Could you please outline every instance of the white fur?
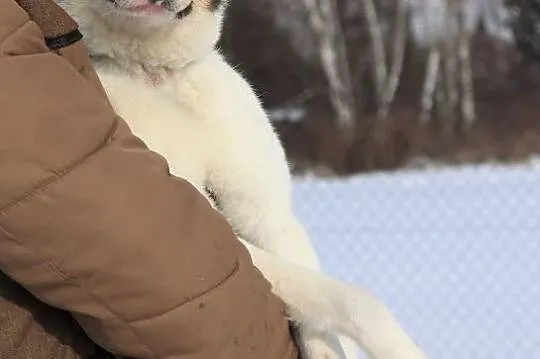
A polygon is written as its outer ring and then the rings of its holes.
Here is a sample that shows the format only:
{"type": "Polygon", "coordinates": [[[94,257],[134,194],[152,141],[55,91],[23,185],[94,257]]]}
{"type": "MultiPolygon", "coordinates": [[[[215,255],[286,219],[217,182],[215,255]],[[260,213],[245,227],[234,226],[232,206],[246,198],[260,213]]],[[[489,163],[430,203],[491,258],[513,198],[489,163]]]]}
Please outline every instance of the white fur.
{"type": "MultiPolygon", "coordinates": [[[[207,189],[215,194],[219,207],[249,251],[255,264],[272,284],[274,293],[284,300],[290,316],[299,326],[299,343],[306,359],[335,359],[345,356],[352,359],[356,353],[349,341],[341,338],[341,345],[337,344],[333,333],[345,335],[361,346],[372,359],[424,359],[424,355],[400,327],[389,311],[367,291],[338,281],[320,273],[318,258],[304,229],[293,214],[291,200],[291,178],[283,149],[258,99],[245,79],[228,64],[213,47],[220,35],[223,8],[213,12],[205,7],[206,0],[194,0],[192,13],[179,21],[168,15],[131,14],[102,0],[64,0],[61,4],[80,24],[100,78],[116,110],[128,123],[134,133],[145,141],[150,148],[166,158],[173,174],[186,179],[208,198],[207,189]],[[162,77],[163,81],[159,86],[148,83],[148,73],[162,77]]],[[[117,0],[117,5],[123,8],[145,0],[117,0]]],[[[184,9],[188,2],[176,1],[176,10],[184,9]]]]}

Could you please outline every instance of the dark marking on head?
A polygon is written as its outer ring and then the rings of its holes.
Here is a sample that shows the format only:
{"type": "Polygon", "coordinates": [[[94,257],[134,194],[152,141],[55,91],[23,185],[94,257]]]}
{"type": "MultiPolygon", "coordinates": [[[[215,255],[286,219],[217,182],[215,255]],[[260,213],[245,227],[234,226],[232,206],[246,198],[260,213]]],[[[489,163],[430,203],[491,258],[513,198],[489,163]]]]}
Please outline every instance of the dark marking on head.
{"type": "Polygon", "coordinates": [[[208,5],[208,9],[212,11],[217,11],[221,5],[224,1],[222,0],[208,0],[209,4],[208,5]]]}
{"type": "Polygon", "coordinates": [[[176,18],[179,19],[185,18],[191,14],[193,10],[193,0],[189,5],[182,10],[177,13],[176,14],[176,18]]]}

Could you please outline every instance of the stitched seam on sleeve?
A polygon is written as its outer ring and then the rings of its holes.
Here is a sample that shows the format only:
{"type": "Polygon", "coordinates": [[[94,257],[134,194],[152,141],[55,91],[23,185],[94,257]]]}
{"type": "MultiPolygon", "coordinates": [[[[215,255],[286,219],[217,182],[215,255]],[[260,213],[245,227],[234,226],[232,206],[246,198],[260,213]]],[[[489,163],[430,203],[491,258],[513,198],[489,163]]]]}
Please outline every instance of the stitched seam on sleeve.
{"type": "Polygon", "coordinates": [[[21,242],[17,240],[13,233],[9,230],[5,224],[4,225],[0,224],[0,231],[6,235],[18,244],[32,253],[36,258],[44,263],[51,271],[55,275],[59,278],[77,287],[94,302],[97,303],[109,313],[111,317],[117,320],[131,331],[134,335],[144,346],[154,359],[158,358],[155,352],[148,343],[138,332],[133,326],[114,310],[108,306],[106,302],[94,294],[78,281],[68,275],[50,260],[42,253],[37,251],[33,248],[25,245],[21,242]]]}
{"type": "Polygon", "coordinates": [[[10,209],[11,209],[17,205],[34,197],[38,194],[45,191],[65,176],[78,168],[91,158],[91,157],[110,145],[112,138],[118,127],[118,117],[115,117],[114,122],[103,141],[95,148],[62,169],[56,170],[54,175],[44,180],[17,198],[0,208],[0,215],[8,213],[10,209]]]}
{"type": "Polygon", "coordinates": [[[163,312],[150,315],[146,317],[137,318],[132,320],[132,322],[139,322],[148,320],[162,316],[171,312],[185,305],[193,302],[201,298],[217,289],[226,283],[239,272],[240,266],[239,261],[240,260],[236,259],[234,266],[231,272],[222,279],[215,284],[199,293],[189,297],[178,305],[172,308],[168,309],[163,312]]]}

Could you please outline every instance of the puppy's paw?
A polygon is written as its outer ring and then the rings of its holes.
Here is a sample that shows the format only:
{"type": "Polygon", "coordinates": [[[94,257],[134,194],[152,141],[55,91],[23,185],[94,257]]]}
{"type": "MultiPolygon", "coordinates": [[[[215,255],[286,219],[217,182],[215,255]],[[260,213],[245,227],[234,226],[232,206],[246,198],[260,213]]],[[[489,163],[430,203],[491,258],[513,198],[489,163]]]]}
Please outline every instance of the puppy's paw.
{"type": "Polygon", "coordinates": [[[397,320],[384,304],[368,292],[353,286],[349,288],[345,305],[346,313],[341,313],[341,328],[345,333],[362,347],[370,359],[427,359],[427,357],[420,348],[405,331],[400,325],[397,320]]]}
{"type": "Polygon", "coordinates": [[[368,351],[368,359],[427,359],[427,357],[418,346],[414,345],[410,345],[407,343],[406,345],[394,347],[395,348],[382,348],[376,352],[368,351]]]}
{"type": "Polygon", "coordinates": [[[297,341],[301,354],[301,359],[346,359],[345,354],[336,336],[326,333],[318,332],[305,328],[299,328],[297,336],[297,341]]]}

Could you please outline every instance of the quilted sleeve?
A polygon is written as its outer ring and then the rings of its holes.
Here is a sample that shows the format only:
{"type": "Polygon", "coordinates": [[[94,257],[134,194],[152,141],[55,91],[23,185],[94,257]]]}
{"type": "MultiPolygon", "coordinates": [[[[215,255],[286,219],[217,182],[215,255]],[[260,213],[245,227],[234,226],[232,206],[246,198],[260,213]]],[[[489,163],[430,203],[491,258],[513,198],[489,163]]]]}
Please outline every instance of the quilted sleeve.
{"type": "Polygon", "coordinates": [[[103,96],[63,58],[46,50],[40,30],[12,0],[0,0],[0,269],[44,302],[72,313],[93,340],[115,354],[138,358],[282,358],[292,345],[281,302],[271,294],[269,285],[253,266],[246,251],[235,238],[228,224],[190,184],[170,175],[165,160],[145,147],[115,114],[103,96]]]}

